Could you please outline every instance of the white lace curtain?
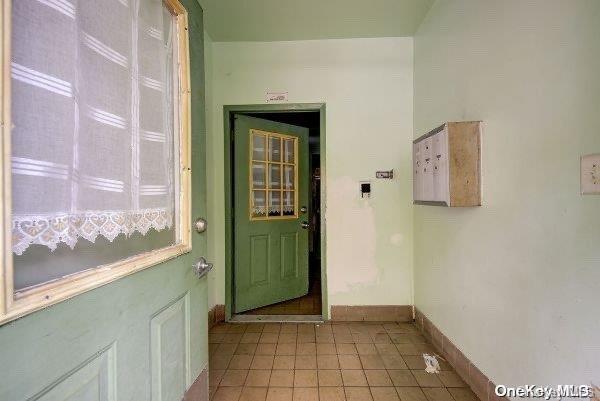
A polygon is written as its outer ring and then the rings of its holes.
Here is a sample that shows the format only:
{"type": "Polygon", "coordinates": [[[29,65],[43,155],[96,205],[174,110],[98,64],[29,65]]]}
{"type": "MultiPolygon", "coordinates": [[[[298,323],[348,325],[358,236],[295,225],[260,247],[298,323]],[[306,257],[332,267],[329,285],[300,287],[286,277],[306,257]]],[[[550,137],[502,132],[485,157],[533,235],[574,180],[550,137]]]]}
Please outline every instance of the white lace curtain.
{"type": "Polygon", "coordinates": [[[174,198],[177,188],[174,166],[178,165],[174,105],[174,90],[177,86],[173,64],[174,56],[172,18],[160,0],[13,0],[12,39],[12,170],[13,252],[20,255],[32,244],[42,244],[54,250],[61,241],[73,248],[81,237],[93,242],[100,234],[111,241],[120,234],[147,233],[151,228],[159,230],[172,227],[175,206],[174,198]]]}

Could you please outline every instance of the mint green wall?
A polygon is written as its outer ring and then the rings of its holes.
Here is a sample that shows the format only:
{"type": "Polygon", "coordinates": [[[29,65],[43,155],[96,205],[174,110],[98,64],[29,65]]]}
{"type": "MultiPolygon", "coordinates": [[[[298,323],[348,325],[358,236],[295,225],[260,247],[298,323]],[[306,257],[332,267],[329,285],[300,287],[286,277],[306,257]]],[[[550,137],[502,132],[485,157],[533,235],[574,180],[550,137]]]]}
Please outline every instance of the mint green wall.
{"type": "Polygon", "coordinates": [[[600,102],[600,3],[596,0],[509,0],[499,1],[457,0],[436,2],[415,36],[415,137],[446,121],[483,119],[483,207],[458,209],[415,206],[415,303],[496,384],[600,384],[599,312],[600,298],[600,196],[579,196],[579,157],[584,154],[600,152],[600,120],[597,115],[600,102]]]}
{"type": "MultiPolygon", "coordinates": [[[[63,377],[100,351],[114,344],[116,351],[117,400],[150,401],[151,387],[150,362],[150,321],[153,316],[188,291],[190,295],[191,355],[191,375],[194,379],[208,363],[207,328],[207,281],[195,279],[191,267],[192,262],[206,253],[206,236],[192,233],[193,252],[124,278],[4,325],[0,327],[0,401],[19,401],[28,399],[63,377]]],[[[189,13],[192,92],[192,122],[193,216],[204,215],[206,211],[205,193],[201,189],[206,185],[205,168],[204,72],[202,38],[202,11],[196,0],[183,0],[189,13]]],[[[70,394],[61,394],[66,400],[70,394]]]]}
{"type": "Polygon", "coordinates": [[[327,232],[327,284],[329,305],[412,304],[412,239],[411,170],[413,51],[411,38],[381,38],[373,39],[321,40],[284,42],[214,42],[212,47],[213,97],[210,139],[211,159],[209,191],[213,207],[209,214],[216,239],[212,250],[215,264],[214,278],[215,291],[210,300],[211,305],[225,303],[224,264],[224,217],[223,172],[223,105],[248,104],[264,104],[266,91],[289,91],[289,103],[326,103],[326,140],[327,232]],[[360,180],[372,180],[374,196],[367,200],[360,199],[359,184],[360,180]],[[375,180],[375,171],[395,169],[395,180],[375,180]]]}

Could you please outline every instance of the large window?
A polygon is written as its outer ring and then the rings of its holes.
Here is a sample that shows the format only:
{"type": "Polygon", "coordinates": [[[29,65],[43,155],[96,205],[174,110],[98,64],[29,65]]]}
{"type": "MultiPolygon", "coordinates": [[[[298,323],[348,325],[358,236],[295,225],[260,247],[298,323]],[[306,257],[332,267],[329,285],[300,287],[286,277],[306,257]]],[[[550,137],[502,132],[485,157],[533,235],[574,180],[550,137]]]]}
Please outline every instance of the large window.
{"type": "Polygon", "coordinates": [[[189,224],[189,103],[187,19],[184,8],[175,0],[20,0],[11,2],[4,0],[2,59],[3,195],[4,257],[0,306],[0,322],[11,319],[188,251],[190,247],[189,224]]]}

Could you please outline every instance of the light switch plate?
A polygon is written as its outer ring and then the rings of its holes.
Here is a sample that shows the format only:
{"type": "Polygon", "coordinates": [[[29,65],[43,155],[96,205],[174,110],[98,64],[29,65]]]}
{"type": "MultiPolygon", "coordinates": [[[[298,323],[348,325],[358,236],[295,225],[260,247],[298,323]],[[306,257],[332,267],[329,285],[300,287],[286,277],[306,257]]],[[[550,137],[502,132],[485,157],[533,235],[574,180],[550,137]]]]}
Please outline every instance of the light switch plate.
{"type": "Polygon", "coordinates": [[[581,157],[581,195],[594,194],[600,194],[600,154],[589,154],[581,157]]]}

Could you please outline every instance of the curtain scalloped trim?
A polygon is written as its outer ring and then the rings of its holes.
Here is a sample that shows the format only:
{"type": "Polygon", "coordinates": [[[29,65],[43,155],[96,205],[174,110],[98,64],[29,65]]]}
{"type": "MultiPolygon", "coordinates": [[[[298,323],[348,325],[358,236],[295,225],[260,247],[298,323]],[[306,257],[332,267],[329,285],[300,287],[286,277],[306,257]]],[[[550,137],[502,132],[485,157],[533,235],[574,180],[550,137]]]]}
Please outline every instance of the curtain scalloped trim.
{"type": "Polygon", "coordinates": [[[132,211],[90,211],[78,213],[68,213],[45,215],[14,215],[12,231],[12,251],[19,256],[32,244],[46,245],[51,251],[55,250],[59,243],[64,243],[73,249],[80,237],[93,243],[100,234],[111,242],[120,234],[131,235],[136,232],[144,235],[152,228],[158,231],[172,227],[173,220],[172,210],[163,208],[132,211]]]}

